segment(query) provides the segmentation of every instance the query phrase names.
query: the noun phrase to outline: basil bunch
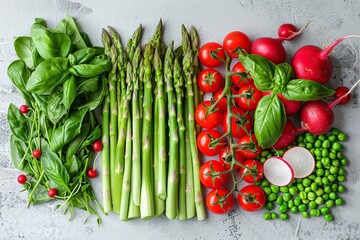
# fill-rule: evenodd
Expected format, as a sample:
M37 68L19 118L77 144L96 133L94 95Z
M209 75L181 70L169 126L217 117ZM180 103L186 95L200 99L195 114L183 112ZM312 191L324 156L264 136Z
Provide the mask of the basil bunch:
M300 101L309 101L318 100L334 94L334 91L314 81L303 79L293 79L294 73L291 65L284 63L276 65L262 56L251 54L241 54L239 58L246 70L250 72L256 87L260 90L266 92L272 92L272 94L263 97L258 104L254 114L254 132L259 144L262 148L268 148L274 145L280 137L287 121L285 109L284 105L277 95L277 94L281 93L283 97L289 100Z
M8 75L13 84L22 96L30 110L26 115L22 114L16 106L10 104L7 117L12 133L10 138L11 156L14 167L26 173L29 180L24 186L29 193L29 203L37 204L53 200L47 196L48 188L56 188L58 191L57 195L64 199L64 205L73 215L73 207L79 208L98 215L93 205L98 204L85 173L91 160L91 143L102 135L93 111L100 105L107 92L107 79L102 75L110 70L111 65L102 48L92 46L86 34L80 31L73 18L68 16L57 24L54 28L48 28L43 19L36 19L31 28L30 36L17 37L14 42L15 51L19 59L11 63L8 68ZM33 158L31 152L35 149L40 149L42 154L39 159Z

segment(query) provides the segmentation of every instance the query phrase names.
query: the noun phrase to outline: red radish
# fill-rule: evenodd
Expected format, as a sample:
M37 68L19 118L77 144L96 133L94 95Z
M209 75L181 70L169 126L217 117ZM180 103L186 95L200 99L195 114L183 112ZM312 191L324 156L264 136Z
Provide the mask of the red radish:
M348 88L344 86L341 86L337 88L336 88L335 92L336 91L334 95L336 101L338 99L348 92L349 90ZM350 102L352 96L351 93L349 94L341 100L338 104L343 105L348 104L346 103Z
M26 175L22 174L20 174L17 179L18 183L22 184L26 183L27 179Z
M296 146L291 148L285 152L282 158L289 163L292 168L294 172L294 177L297 178L304 178L308 176L314 171L315 167L315 161L314 157L310 152L310 151L303 147Z
M28 112L28 108L27 105L21 105L19 109L21 113L26 114Z
M288 162L283 159L279 157L274 156L267 159L263 165L264 173L265 178L272 184L278 186L285 186L287 185L293 180L294 176L294 171L293 169Z
M292 115L296 113L300 110L302 103L303 102L299 101L288 100L280 93L276 95L279 97L279 98L283 103L285 107L286 115ZM263 92L262 95L264 96L269 95L272 93L270 92Z
M272 147L273 148L277 150L282 149L286 147L292 143L295 139L297 135L298 131L296 127L295 127L290 119L288 119L285 125L283 132L281 136L278 140Z
M307 45L300 48L293 56L291 64L295 72L296 78L301 79L306 79L315 81L319 83L323 84L327 83L330 79L332 75L333 70L333 66L331 60L329 56L330 52L334 49L335 46L344 40L351 37L360 37L355 35L348 35L337 40L329 46L324 50L316 46L311 45Z
M33 150L32 154L34 158L39 158L40 157L42 153L41 150L37 149L36 149L34 150Z
M92 144L92 149L96 152L100 152L102 150L103 146L101 141L99 140L95 140Z
M50 188L48 191L48 195L50 198L54 198L57 194L57 189L55 188Z
M264 38L259 38L255 40L252 44L251 49L251 53L254 54L260 55L266 58L276 64L279 64L285 62L286 57L286 53L285 48L284 48L280 39L276 39L267 37L262 37Z
M95 168L89 168L87 172L87 176L90 178L95 178L97 176L97 172Z
M288 37L295 35L293 34L297 32L297 27L292 24L286 23L287 24L282 24L278 29L278 34L279 38L290 38Z

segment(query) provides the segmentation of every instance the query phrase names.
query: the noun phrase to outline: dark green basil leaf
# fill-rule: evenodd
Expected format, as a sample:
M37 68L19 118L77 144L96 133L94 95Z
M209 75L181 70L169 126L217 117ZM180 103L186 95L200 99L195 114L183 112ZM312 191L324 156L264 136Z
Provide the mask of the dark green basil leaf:
M47 116L47 105L49 98L49 96L42 95L32 94L33 99L34 98L36 105L40 108L41 112Z
M111 63L109 60L105 59L93 59L93 60L86 64L81 64L72 66L69 70L70 73L76 76L81 77L85 77L90 78L101 74L102 73L110 71L111 67Z
M82 64L87 63L94 59L94 57L98 56L104 53L101 52L101 51L95 48L83 48L73 53L73 56L76 58L77 64Z
M260 90L263 91L271 91L275 85L274 80L275 64L263 57L259 55L251 54L241 54L239 57L242 63L246 70L250 72L252 78L253 78L255 86Z
M97 125L87 137L85 141L83 141L83 143L81 145L80 149L81 149L92 144L92 142L93 142L101 137L101 130L99 126Z
M31 197L31 199L29 199L30 202L35 205L37 204L41 204L53 200L53 198L50 198L48 195L48 190L44 185L40 184L38 184ZM37 184L35 182L31 182L31 185L34 186ZM30 189L29 194L31 191Z
M22 95L25 99L29 101L31 97L30 93L26 90L26 85L30 76L30 71L26 66L23 60L16 60L10 64L7 70L7 73L11 81Z
M76 96L77 85L76 80L74 76L70 76L63 84L63 104L64 104L66 109L69 109Z
M67 171L58 155L54 152L50 150L47 146L42 146L41 165L41 166L48 178L49 178L57 184L63 187L70 192L70 190L68 186L69 185L70 177Z
M101 104L106 93L107 87L107 79L103 76L101 76L101 80L99 82L100 86L99 86L97 91L94 93L86 96L87 98L87 102L83 105L79 106L78 109L89 108L90 110L91 111L98 107Z
M67 109L65 106L63 102L63 95L61 92L57 92L50 95L49 100L47 106L47 111L49 120L54 124L54 125L58 123L63 116L67 113Z
M50 143L50 149L56 152L60 150L64 145L68 143L81 132L81 128L83 120L85 116L88 111L88 108L85 108L78 111L77 111L69 116L64 123L64 124L55 129L55 130L52 135L52 137Z
M67 161L64 165L68 172L71 177L72 177L78 173L80 169L81 165L81 162L77 159L75 155L71 155L73 156L69 159Z
M39 64L42 60L39 54L36 49L31 37L22 36L15 39L14 44L15 49L16 53L20 60L23 60L28 68L33 69Z
M336 92L333 90L328 88L321 84L311 80L301 79L295 79L290 81L286 84L286 85L282 93L282 94L285 98L289 100L300 101L308 101L319 100L325 97L327 97L332 95Z
M9 106L7 115L7 119L9 123L11 131L17 138L26 142L28 139L29 135L29 131L26 118L24 116L20 111L15 105L11 103Z
M83 32L80 32L81 35L84 41L85 42L87 47L92 47L93 46L87 33Z
M81 49L86 47L87 46L85 41L84 40L76 23L72 17L71 16L67 16L62 20L55 26L55 30L67 34L71 39L72 43L75 47L75 49Z
M46 112L41 112L40 117L40 128L41 134L47 138L48 140L52 133L53 130L48 119Z
M258 141L259 146L263 148L268 148L274 145L280 137L282 133L286 123L286 115L285 108L281 100L275 95L269 95L263 97L259 102L255 111L254 118L254 132L256 137Z
M42 94L49 95L55 87L64 82L67 78L69 73L68 71L70 66L68 58L52 58L46 60L39 65L31 75L26 85L26 89L31 92L38 94Z
M274 81L276 86L282 86L286 84L287 82L293 78L294 74L292 67L287 63L282 63L275 66Z
M12 163L15 168L21 171L23 171L29 174L33 174L33 172L27 163L26 159L30 158L31 156L28 152L27 156L28 155L22 163L23 158L27 148L26 144L22 141L18 140L13 133L10 137L10 154Z
M66 150L66 159L67 161L72 158L73 155L76 154L76 153L89 133L90 126L88 123L84 123L81 128L80 134L78 135L67 145Z
M76 91L77 91L77 94L88 93L96 92L98 90L99 76L96 76L92 78L84 78L80 79L79 84Z

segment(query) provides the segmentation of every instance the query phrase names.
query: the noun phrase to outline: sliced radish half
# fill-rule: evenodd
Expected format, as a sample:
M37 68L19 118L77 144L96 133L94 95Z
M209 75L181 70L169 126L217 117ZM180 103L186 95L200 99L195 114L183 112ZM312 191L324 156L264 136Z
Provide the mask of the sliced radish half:
M263 166L264 170L264 175L267 180L272 184L278 186L283 186L287 185L293 180L294 176L294 172L290 164L283 159L275 156L276 157L271 157L266 160Z
M315 165L315 161L314 157L310 152L310 151L303 147L296 146L291 148L285 152L282 158L290 164L294 171L294 177L297 178L304 178L308 176L314 171Z

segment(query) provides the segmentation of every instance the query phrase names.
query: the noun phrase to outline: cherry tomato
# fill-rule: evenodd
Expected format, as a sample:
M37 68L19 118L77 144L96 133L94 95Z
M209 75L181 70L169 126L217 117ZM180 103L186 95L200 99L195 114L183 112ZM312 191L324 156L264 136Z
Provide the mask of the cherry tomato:
M222 174L215 176L211 176L211 174L215 175L220 173L226 170L219 161L213 160L211 160L206 162L201 166L200 171L200 180L203 185L208 188L212 188L212 189L221 187L222 186L226 183L228 178L228 174Z
M341 97L346 94L349 90L348 88L344 86L339 86L341 87L336 88L334 96L336 101L338 99ZM350 102L352 96L351 93L346 96L347 97L342 98L338 104L343 105L348 104L346 103Z
M243 158L248 159L253 159L257 157L262 151L261 147L257 144L257 140L254 134L248 134L250 135L245 135L241 137L237 143L240 144L244 144L244 146L242 147L238 147L237 152L238 150L243 157Z
M258 103L262 97L262 92L255 87L255 85L247 85L249 86L244 86L239 89L238 94L243 96L241 97L235 98L235 100L238 106L243 109L251 111L255 110Z
M41 150L37 149L35 149L34 151L33 149L32 156L35 158L39 158L40 157L42 153Z
M245 182L250 183L259 182L263 177L264 173L263 166L259 161L252 159L247 159L249 160L245 160L244 165L249 168L253 170L254 172L251 171L245 168L240 168L239 174L240 172L240 177L245 177L243 178Z
M211 101L204 101L198 105L195 111L195 117L196 121L201 127L206 128L214 128L218 126L222 121L223 115L222 111L219 107L215 107L213 111L209 112L209 109L212 103Z
M48 192L48 196L51 198L55 197L57 194L57 189L55 188L50 188Z
M245 210L250 212L254 212L259 210L263 208L266 202L266 195L262 188L260 186L252 185L248 185L246 186L240 190L240 192L238 196L238 202L241 208Z
M251 75L248 73L246 73L246 69L243 66L241 62L238 62L233 66L231 71L234 72L240 73L244 74L244 77L239 75L232 75L231 77L232 81L236 86L240 88L247 85L253 84L253 79L251 78L246 78L245 79L246 75Z
M97 172L95 168L89 168L87 172L87 176L90 178L95 178L97 176Z
M213 156L218 154L221 152L225 145L225 140L223 139L218 142L220 143L215 144L211 144L212 141L216 139L221 137L222 135L219 131L212 129L206 129L208 130L204 130L198 134L197 141L197 145L201 153L208 156Z
M26 105L21 105L19 109L21 113L26 114L28 111L28 106Z
M198 76L198 85L200 89L204 92L212 93L213 92L217 91L222 84L223 80L221 73L219 71L212 69L205 69L201 71Z
M213 189L207 196L206 201L207 208L212 212L216 214L224 214L230 211L233 207L234 203L234 199L232 195L229 195L225 200L225 196L230 193L227 189L223 188Z
M231 153L230 146L227 146L227 147L223 149L219 155L219 160L222 165L228 170L231 168L232 157L230 153ZM239 151L235 151L235 156L236 162L241 163L245 162L242 156ZM235 164L234 166L234 170L238 170L240 167L239 165Z
M92 144L92 149L96 152L100 152L102 150L103 146L101 141L99 140L95 140Z
M218 105L220 109L224 112L228 111L227 110L227 106L226 97L225 95L219 102ZM223 90L225 89L221 88L214 93L213 100L214 102L218 100L223 92ZM235 88L231 87L231 90L232 94L236 94L237 92Z
M199 59L202 64L207 67L211 68L215 68L219 66L224 62L226 58L224 49L223 48L219 43L213 42L208 42L203 45L199 50ZM216 56L220 59L215 58L212 54L216 54ZM221 59L223 60L218 60Z
M251 46L251 42L249 38L245 33L238 31L232 31L226 35L223 41L223 46L228 55L233 58L237 58L239 53L235 52L240 48L244 50L245 52L250 53Z
M297 28L292 24L286 23L288 24L282 24L278 29L278 36L281 38L287 38L294 34L296 31L297 33Z
M18 183L21 184L22 184L26 183L27 179L26 175L22 174L20 174L17 179Z
M231 120L231 130L233 137L238 138L242 137L243 135L247 134L251 131L253 126L251 117L249 113L240 108L237 108L233 107L232 109L232 113L237 115L237 117L232 117ZM227 112L226 112L223 118L222 125L223 131L226 132L228 131L227 116L228 116Z

